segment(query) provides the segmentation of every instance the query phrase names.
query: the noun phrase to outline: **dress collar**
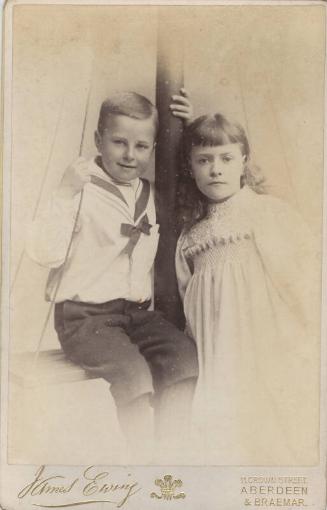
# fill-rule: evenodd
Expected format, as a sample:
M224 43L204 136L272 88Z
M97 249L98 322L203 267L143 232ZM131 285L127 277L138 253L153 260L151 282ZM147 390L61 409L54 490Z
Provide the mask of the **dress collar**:
M210 203L208 206L208 212L207 217L218 216L223 216L227 213L231 211L236 206L244 202L244 200L247 200L249 196L253 194L253 191L249 187L245 185L238 191L233 195L225 201L221 202Z

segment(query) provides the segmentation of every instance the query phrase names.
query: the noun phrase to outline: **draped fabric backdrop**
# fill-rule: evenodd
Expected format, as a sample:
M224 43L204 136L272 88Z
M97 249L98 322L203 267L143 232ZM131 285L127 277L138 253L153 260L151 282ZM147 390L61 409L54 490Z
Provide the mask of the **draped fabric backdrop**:
M160 10L172 9L177 31L184 46L184 83L191 96L196 115L219 111L238 119L248 131L254 162L262 168L271 192L285 199L298 209L317 235L319 246L322 216L324 53L324 18L321 6L184 6L165 7L143 6L85 6L45 5L14 6L13 77L13 104L11 263L11 278L13 282L10 348L15 351L35 350L48 306L43 296L48 271L36 265L25 256L17 270L24 246L25 225L31 220L44 174L48 170L39 207L45 204L68 164L78 156L87 94L91 86L89 113L87 117L83 153L84 157L91 157L95 151L93 137L101 101L115 90L134 90L155 101L157 23ZM42 348L58 348L57 340L51 322ZM147 177L154 181L154 161ZM100 386L106 399L108 389Z

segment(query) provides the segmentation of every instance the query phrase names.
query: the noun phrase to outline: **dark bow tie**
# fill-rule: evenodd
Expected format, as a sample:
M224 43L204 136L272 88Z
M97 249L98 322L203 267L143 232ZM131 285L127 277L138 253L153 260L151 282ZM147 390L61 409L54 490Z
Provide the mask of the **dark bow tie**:
M130 238L127 244L122 253L127 254L131 256L134 249L142 233L146 235L150 235L150 230L152 226L148 221L148 216L145 214L141 219L137 225L128 224L122 223L121 226L121 235L125 236Z

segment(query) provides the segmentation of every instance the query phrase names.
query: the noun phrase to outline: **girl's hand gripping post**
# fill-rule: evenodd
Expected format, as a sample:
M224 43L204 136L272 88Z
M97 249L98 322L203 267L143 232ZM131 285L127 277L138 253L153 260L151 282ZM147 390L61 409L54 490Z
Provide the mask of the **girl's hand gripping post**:
M194 109L192 103L190 102L189 93L183 87L180 91L180 95L172 95L172 103L170 106L171 113L175 116L181 118L184 122L185 126L191 123L194 117Z

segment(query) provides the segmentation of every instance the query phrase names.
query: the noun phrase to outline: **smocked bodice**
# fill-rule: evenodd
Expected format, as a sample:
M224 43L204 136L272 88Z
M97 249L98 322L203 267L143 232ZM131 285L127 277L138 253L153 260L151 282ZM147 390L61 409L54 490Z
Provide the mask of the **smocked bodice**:
M184 249L184 253L188 260L192 260L195 273L198 266L203 267L208 264L215 264L217 259L228 255L229 260L233 261L242 256L250 249L252 236L252 230L248 215L244 214L244 210L249 197L254 194L249 188L244 187L236 194L227 201L220 203L210 204L209 207L207 217L192 227L187 236L187 244Z

